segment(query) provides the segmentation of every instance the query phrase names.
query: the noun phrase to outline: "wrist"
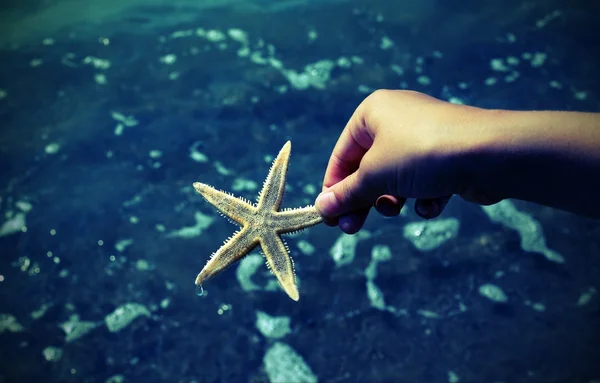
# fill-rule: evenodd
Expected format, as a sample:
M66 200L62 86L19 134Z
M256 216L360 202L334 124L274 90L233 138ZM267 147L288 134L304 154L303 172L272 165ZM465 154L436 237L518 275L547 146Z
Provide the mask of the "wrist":
M593 193L599 189L598 180L600 157L600 132L597 114L570 112L481 110L479 123L482 127L473 139L470 148L472 187L486 195L492 195L496 201L506 198L522 199L587 215L598 214L597 208L584 207L582 212L582 201L594 202Z
M507 198L515 198L513 191L508 187L516 175L515 170L518 166L519 152L526 150L518 148L521 144L518 129L513 129L511 121L514 117L512 111L500 110L476 109L471 115L460 139L465 145L461 148L458 162L460 170L461 188L459 194L466 200L485 205L495 203Z

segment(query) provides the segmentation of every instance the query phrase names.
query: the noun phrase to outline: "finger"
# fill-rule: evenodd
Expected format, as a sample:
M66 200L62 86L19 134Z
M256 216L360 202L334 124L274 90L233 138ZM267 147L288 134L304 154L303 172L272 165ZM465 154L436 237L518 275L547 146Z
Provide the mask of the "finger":
M368 179L364 177L359 169L341 181L332 186L318 196L315 202L315 206L321 216L325 218L331 218L372 206L377 198L385 193L385 182L379 182L372 177Z
M425 219L430 219L438 217L441 213L445 207L451 197L452 196L445 196L445 197L422 199L417 199L415 203L415 210L416 214Z
M323 184L324 189L328 188L344 179L357 170L363 157L373 143L373 137L368 131L368 127L364 124L364 120L361 116L360 108L358 108L346 125L339 138L333 150L326 169Z
M363 226L370 210L370 206L350 213L339 217L339 226L341 230L347 234L354 234L360 230Z
M399 216L400 212L406 201L406 198L390 195L382 195L376 200L375 205L376 210L382 215L386 217L390 217Z

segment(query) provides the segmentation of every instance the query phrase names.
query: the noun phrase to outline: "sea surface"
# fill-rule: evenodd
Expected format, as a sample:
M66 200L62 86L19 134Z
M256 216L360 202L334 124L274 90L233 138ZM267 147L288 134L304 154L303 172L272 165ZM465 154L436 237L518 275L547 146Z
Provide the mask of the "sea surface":
M237 229L194 191L191 183L200 181L254 201L274 157L288 139L293 143L284 208L312 204L319 190L331 149L356 106L371 92L380 88L417 90L448 101L492 108L600 111L600 61L599 4L588 1L329 0L227 0L109 0L9 1L0 4L0 383L26 382L187 383L221 382L578 383L600 383L600 221L513 199L485 208L454 198L440 218L427 222L417 217L410 202L398 218L384 219L372 213L363 230L352 237L322 224L286 238L296 269L301 299L295 303L280 289L258 250L204 285L204 293L197 297L193 280L213 252Z

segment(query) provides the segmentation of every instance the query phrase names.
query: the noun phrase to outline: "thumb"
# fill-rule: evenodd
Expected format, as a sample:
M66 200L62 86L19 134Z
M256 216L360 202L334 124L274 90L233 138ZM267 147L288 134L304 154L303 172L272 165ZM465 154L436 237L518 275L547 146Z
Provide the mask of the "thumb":
M324 190L317 198L315 202L315 206L320 215L326 218L332 218L354 211L371 206L381 194L385 194L385 184L371 180L367 181L362 175L359 169L341 181Z

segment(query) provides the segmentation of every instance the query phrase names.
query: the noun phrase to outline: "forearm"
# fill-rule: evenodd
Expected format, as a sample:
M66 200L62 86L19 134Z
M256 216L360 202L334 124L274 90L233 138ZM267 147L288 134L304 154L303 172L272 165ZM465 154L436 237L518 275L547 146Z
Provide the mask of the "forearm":
M512 198L530 201L554 207L590 217L600 218L600 114L571 112L527 111L484 111L490 127L479 147L484 159L476 177L487 190L497 193L504 198Z

